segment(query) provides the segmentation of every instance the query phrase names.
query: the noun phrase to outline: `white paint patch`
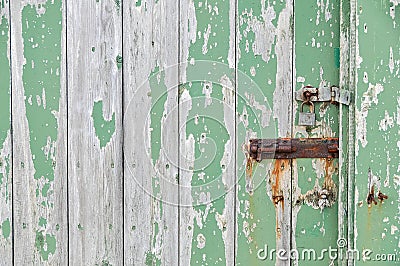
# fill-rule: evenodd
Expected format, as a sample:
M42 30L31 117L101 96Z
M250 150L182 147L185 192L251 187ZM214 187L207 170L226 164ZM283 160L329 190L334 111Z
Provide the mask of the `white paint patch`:
M397 231L398 232L399 231L398 227L394 225L391 225L391 235L395 235Z
M184 63L188 61L189 55L189 50L190 44L196 43L197 25L197 21L196 17L195 6L193 0L189 0L182 2L182 10L187 10L187 12L182 12L181 16L182 20L180 24L182 34L181 39L181 56L180 60ZM186 67L182 67L181 70L180 82L186 83Z
M181 208L180 212L181 218L179 226L180 226L180 241L182 249L181 248L182 254L180 260L183 265L189 265L192 249L194 218L195 214L192 207L193 203L191 182L192 182L195 157L195 140L193 135L191 133L186 139L186 125L189 113L192 108L192 100L188 90L184 89L181 95L179 124L183 126L179 133L181 145L181 151L182 157L180 158L181 162L180 183L180 201L182 206L186 206L185 208Z
M305 81L305 77L300 76L298 77L297 78L297 82L300 83L304 83Z
M368 82L368 76L367 72L364 72L363 78L363 82L367 84Z
M389 69L391 74L393 74L394 66L393 49L392 46L391 48L390 46L389 59L389 65L388 63Z
M229 48L227 61L228 61L229 68L235 68L235 55L236 45L235 41L236 27L236 12L235 14L236 6L236 1L234 0L230 0L229 17L229 29L230 33L229 38Z
M248 104L257 110L261 111L261 115L258 118L259 122L263 128L267 127L270 123L270 119L272 112L267 104L267 99L263 99L265 103L261 103L257 101L255 95L253 94L248 94L246 91L245 96L248 101Z
M291 136L291 115L281 115L284 114L291 114L292 96L292 52L292 38L290 30L293 10L292 9L292 1L288 1L285 8L281 12L278 19L277 30L277 39L275 48L275 52L277 59L276 86L273 96L273 101L275 104L273 105L274 117L277 121L278 129L278 137L287 137Z
M400 125L400 96L398 96L397 99L397 104L398 102L397 109L397 113L396 118L397 116L396 123L398 125Z
M208 26L204 33L203 32L204 44L203 42L202 52L204 55L207 54L208 50L208 44L209 38L211 31L211 26L209 23Z
M203 86L202 92L205 96L205 102L204 107L211 105L212 101L211 95L212 91L212 82L205 82Z
M385 110L385 115L384 119L382 119L379 123L379 130L382 131L386 131L389 129L387 128L392 128L394 125L394 118L390 116L387 110Z
M272 50L272 46L275 40L276 32L276 28L273 23L276 18L276 13L273 6L268 5L266 8L265 1L261 0L261 15L262 19L260 19L256 16L252 14L252 10L250 11L245 10L240 17L243 23L247 23L247 27L244 31L245 38L250 31L255 33L255 38L253 43L252 48L254 55L260 55L265 62L269 62L271 56Z
M386 170L386 178L384 182L384 187L389 187L390 179L390 167L391 163L389 162L391 162L390 153L388 149L386 152L387 159Z
M197 235L197 246L199 249L203 249L204 248L206 243L206 239L204 235L200 233L200 234Z
M240 123L241 121L246 129L249 123L248 120L248 115L247 111L246 106L243 106L243 110L242 113L239 118L240 121Z
M400 1L398 0L391 0L389 1L393 4L390 8L390 15L393 20L395 19L395 9L398 4L399 6Z
M356 155L358 155L359 147L359 143L361 143L362 147L366 147L368 143L367 138L367 118L369 110L373 104L378 105L378 96L384 89L382 85L378 83L374 85L370 83L367 91L363 93L361 105L361 110L356 109L356 141L355 145Z
M225 75L221 77L220 81L222 88L224 107L224 124L229 134L229 138L224 147L224 152L220 162L221 169L223 169L222 174L222 182L226 193L225 196L224 208L222 214L216 213L215 218L218 226L221 231L222 237L224 243L225 251L226 265L234 265L234 246L235 242L234 229L235 228L234 215L235 211L233 203L235 200L235 191L233 190L235 183L235 164L236 162L234 158L235 150L235 97L233 82Z
M250 69L250 73L252 77L253 75L253 78L256 74L256 70L254 66L253 65Z
M43 108L46 109L46 95L44 87L42 90L42 100Z

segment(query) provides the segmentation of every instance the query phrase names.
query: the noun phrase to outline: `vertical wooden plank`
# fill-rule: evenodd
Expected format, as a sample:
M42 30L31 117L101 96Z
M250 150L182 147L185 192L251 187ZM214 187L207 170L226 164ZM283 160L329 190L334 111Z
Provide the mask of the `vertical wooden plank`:
M277 63L276 80L275 78L276 85L273 96L273 116L277 124L277 137L281 138L293 136L293 103L294 99L293 94L294 87L293 80L293 57L294 19L293 15L294 9L294 0L287 0L284 7L280 13L278 19L275 51ZM291 238L294 230L292 226L297 221L292 221L291 212L292 214L292 185L295 181L292 176L292 171L296 166L288 160L276 160L274 167L269 178L270 182L272 198L275 205L276 219L276 249L287 251L291 249ZM276 265L290 265L291 258L286 256L282 258L277 257Z
M13 95L12 99L13 151L14 193L14 261L16 265L37 264L67 264L67 225L66 192L66 124L65 49L63 33L64 17L64 3L60 1L14 1L11 3L12 77Z
M180 159L181 205L180 260L182 265L188 264L215 263L219 262L231 265L234 261L234 198L235 168L234 164L235 152L235 119L234 115L235 103L235 74L233 68L235 64L235 1L224 1L216 3L212 3L197 1L182 1L180 17L181 46L180 57L182 64L180 71L180 80L182 84L180 98L180 127L181 131L180 148Z
M9 1L3 1L0 5L0 90L0 251L1 265L11 265L12 261L12 247L13 249L12 226L13 222L12 218L12 170L11 127L11 83L10 60L10 26Z
M266 263L274 263L278 265L290 265L290 259L287 255L279 257L273 250L290 250L291 226L291 162L287 160L266 160L261 163L246 163L245 153L241 151L241 145L248 143L249 138L262 138L291 137L292 131L292 79L293 1L239 1L238 12L238 68L244 75L238 74L238 102L237 106L238 120L238 153L237 158L239 181L238 186L237 205L238 229L237 227L238 249L236 259L238 265L262 265ZM256 86L249 82L249 77L255 82Z
M338 249L338 195L340 186L338 182L338 160L324 159L298 159L293 161L294 174L293 179L293 196L292 217L293 235L292 242L294 248L298 247L299 255L295 262L300 265L304 262L317 265L322 263L329 264L336 260L333 255L322 254L323 249ZM294 89L298 90L305 86L309 85L320 88L324 86L339 86L340 40L340 2L335 0L318 0L306 2L295 1L295 22L294 34L295 38L294 57L295 74L294 79ZM335 137L339 137L339 110L338 106L330 103L314 103L314 110L316 114L316 125L312 127L301 126L297 124L301 102L296 102L293 112L294 116L294 129L293 136L298 138ZM309 254L304 255L304 250L310 250Z
M122 31L121 7L119 1L67 1L68 88L68 163L69 185L68 189L69 205L69 263L73 265L123 265L123 241L122 186L123 182L122 161Z
M125 264L130 265L178 265L178 144L178 41L178 20L179 2L166 0L152 1L124 1L124 81L124 150L125 154L124 177L124 226L125 246L124 250Z
M351 237L347 230L351 227L350 220L351 212L349 212L352 207L353 203L348 200L352 198L353 190L350 181L353 177L353 171L354 153L353 154L354 132L353 119L350 115L354 105L354 100L349 107L343 105L339 106L339 147L341 147L339 157L339 167L338 171L339 181L338 208L338 239L345 239L345 245L339 249L340 255L343 259L338 261L338 265L349 265L349 259L346 255L351 246L349 241ZM340 1L340 56L339 87L351 91L354 97L354 87L351 80L352 78L351 61L354 62L354 57L352 58L351 48L355 37L351 32L351 28L350 24L351 18L350 0Z
M220 263L228 265L234 265L234 234L235 162L235 78L235 22L236 6L235 1L226 0L217 2L182 0L180 4L180 78L179 118L180 140L180 171L179 175L180 187L180 261L180 265L199 264L213 264Z
M356 131L356 95L357 73L357 39L357 0L349 0L348 9L349 7L349 86L353 94L352 98L353 102L349 105L349 115L348 119L349 129L348 134L349 144L348 151L349 149L348 176L347 182L348 190L347 198L348 210L347 247L350 251L355 249L355 240L354 238L355 234L354 227L356 202L354 193L355 189L354 185L355 181L355 164L356 158L355 153ZM348 258L348 265L353 266L355 262L354 258Z
M400 152L400 53L400 34L399 27L400 9L399 2L387 0L376 2L358 0L354 3L356 40L355 53L355 86L356 90L355 98L355 160L354 197L354 248L358 250L362 260L371 265L376 265L377 263L398 264L400 260L400 241L399 237L400 223L400 164L398 159Z

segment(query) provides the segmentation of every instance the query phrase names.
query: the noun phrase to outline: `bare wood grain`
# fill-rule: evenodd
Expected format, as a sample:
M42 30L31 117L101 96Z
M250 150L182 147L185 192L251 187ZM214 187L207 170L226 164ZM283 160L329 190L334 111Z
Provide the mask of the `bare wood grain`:
M178 189L177 185L178 175L178 120L177 112L178 90L178 73L177 69L178 55L178 1L159 0L161 1L123 1L124 11L124 105L125 109L124 116L124 196L124 251L125 263L131 265L155 264L157 262L163 265L178 265ZM151 120L154 106L159 104L163 107L162 118L158 120ZM161 127L160 136L152 137L151 124ZM156 84L152 81L159 79ZM154 158L155 154L160 154Z
M69 264L74 265L103 265L107 264L116 265L123 265L123 249L122 188L123 184L122 157L122 72L120 65L122 50L122 18L119 6L116 1L67 1L67 11L68 79L68 139L69 219ZM95 124L95 119L105 120L101 126ZM102 108L98 111L94 106L99 103ZM110 123L112 128L107 130L105 125ZM107 139L107 133L112 135Z

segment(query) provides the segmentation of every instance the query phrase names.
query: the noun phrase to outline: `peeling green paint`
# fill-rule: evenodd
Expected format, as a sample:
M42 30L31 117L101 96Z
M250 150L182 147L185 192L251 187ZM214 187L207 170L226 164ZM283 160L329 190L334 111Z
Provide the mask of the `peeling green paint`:
M149 266L160 265L161 265L161 260L157 259L156 255L153 253L149 251L148 250L145 254L146 258L145 256L145 265Z
M5 239L9 238L11 234L11 226L10 221L11 220L7 219L2 223L0 228L2 229L2 234Z
M36 248L40 254L43 261L47 261L48 260L50 255L54 255L56 250L56 239L54 235L46 234L45 234L41 231L36 231L35 246Z
M100 264L97 263L94 265L99 266L112 266L112 264L107 260L102 260Z
M80 224L78 224L77 228L78 226L78 230L84 230L84 227Z
M232 188L226 188L222 179L222 169L220 164L225 152L225 144L230 140L234 142L227 129L230 125L224 125L224 98L222 86L216 82L207 83L188 79L188 83L182 85L190 94L192 107L186 121L186 139L190 139L191 134L194 138L194 164L193 171L191 179L191 191L193 206L193 212L198 214L202 225L194 222L192 230L192 246L190 264L212 265L218 263L226 263L226 247L223 237L223 233L216 220L216 213L223 214L225 207L225 199L227 191ZM205 4L199 2L203 1L194 1L195 15L199 35L195 42L190 43L188 60L194 59L195 63L200 60L210 60L228 64L230 34L229 19L230 2L226 0ZM234 75L234 70L224 72L217 78L218 82L224 74L233 83L235 82ZM191 73L195 70L188 67L186 77L198 77L198 73ZM221 73L220 69L216 69L216 73ZM201 237L201 244L196 240ZM208 203L208 196L212 202Z
M118 12L120 10L121 4L120 0L115 0L115 4Z
M11 112L10 93L11 84L10 75L10 65L8 57L8 53L9 49L8 45L9 37L9 26L8 19L4 17L0 17L0 84L0 148L0 152L4 147L7 136L10 131L10 127L11 121L10 116ZM9 195L8 190L8 184L7 182L10 171L10 155L5 156L7 157L0 158L0 168L5 165L5 171L0 173L0 185L6 182L7 189L5 197L6 202L8 202ZM4 8L4 0L2 4Z
M136 7L140 7L142 3L142 0L136 0Z
M61 1L55 1L44 4L46 11L43 15L38 16L36 7L29 5L24 7L22 11L22 32L24 43L24 55L26 59L26 63L23 67L23 82L26 100L26 110L30 133L30 144L35 171L34 179L46 179L50 181L54 181L54 170L52 166L54 154L46 154L43 149L47 146L49 150L54 146L57 139L57 119L54 113L59 111L60 87L60 74L62 18L61 5Z
M159 158L162 145L161 141L162 141L161 131L163 126L162 121L163 117L165 118L167 114L164 113L164 106L167 99L167 89L164 82L164 72L160 70L157 66L152 72L149 77L149 82L152 93L147 96L151 97L152 103L152 107L150 111L151 135L152 150L151 155L152 160L154 165Z
M47 219L46 219L42 217L40 217L39 220L39 226L42 227L46 227L47 223Z
M334 52L335 64L336 68L340 68L340 48L334 48Z
M399 165L400 141L400 35L399 27L400 7L396 2L387 0L377 1L358 0L357 20L358 60L359 65L356 70L357 79L355 100L356 112L355 124L356 128L356 164L354 184L355 204L354 222L355 232L355 246L369 249L373 251L372 258L377 254L395 254L399 262L400 256L399 241L400 219L400 169ZM366 200L373 184L369 177L369 168L372 174L371 179L376 179L374 196L378 204L368 204ZM379 191L389 197L381 202L377 197ZM394 261L380 262L380 265L395 265ZM372 260L365 262L371 265L377 265L377 261Z
M248 183L246 175L246 167L243 163L246 159L241 147L245 142L247 132L254 132L259 137L272 138L276 135L273 121L271 116L270 124L263 129L259 120L262 114L251 105L246 95L253 95L259 100L260 104L272 106L273 95L276 87L277 57L275 53L276 37L272 35L275 31L278 24L279 17L285 7L286 1L276 1L265 3L264 9L261 1L238 1L238 20L244 22L237 27L242 38L238 40L238 48L242 52L238 62L238 69L254 81L260 88L260 92L249 89L242 77L238 77L237 91L238 95L237 104L237 112L239 113L237 131L237 149L238 190L237 239L237 250L236 261L237 265L275 265L275 259L266 262L257 258L257 251L267 245L271 248L276 248L276 218L274 205L265 191L269 181L266 176L270 162L264 161L253 168L252 179L254 189L251 194L246 188ZM266 43L262 37L265 33L274 38L269 39L270 47L264 51L255 50L252 48ZM247 125L239 120L249 121ZM247 114L243 113L246 109ZM263 98L268 100L262 101Z
M8 41L9 37L8 35L9 29L8 20L4 17L2 17L0 23L0 81L0 120L5 122L0 123L0 149L3 147L5 140L10 129L10 124L5 121L10 121L10 67L7 50L8 52ZM3 182L0 176L0 184Z
M103 101L99 101L94 103L92 114L93 121L95 130L95 133L100 142L100 147L103 148L110 142L111 138L115 131L115 113L113 113L111 120L105 120L103 114Z
M50 183L47 183L43 186L42 191L42 195L43 197L47 197L48 195L48 194L50 187Z
M26 62L23 67L23 73L22 77L23 81L25 100L26 113L29 129L30 147L34 169L35 169L33 178L49 184L54 181L55 176L54 165L54 159L56 155L55 147L58 136L58 124L57 117L59 110L59 103L61 95L61 83L60 79L61 63L62 5L61 0L54 0L42 4L44 13L39 15L37 12L37 7L33 5L26 5L22 10L22 34L24 49L24 55ZM43 231L36 230L35 246L42 260L47 261L50 254L55 254L56 246L56 236L49 234L44 234ZM40 201L41 208L53 208L53 204L42 198ZM43 216L38 222L39 226L44 227L47 225L47 221ZM49 191L46 187L43 194L47 195ZM24 162L21 162L21 167L24 168ZM38 201L41 195L37 195Z
M121 55L117 55L116 57L116 61L118 69L121 69L122 67L123 59Z
M340 46L340 1L334 0L326 3L324 8L312 2L295 5L295 48L295 64L296 70L295 87L297 91L307 85L318 87L322 84L339 86L339 76L340 50L336 48ZM338 231L338 203L334 202L332 206L318 209L314 206L302 205L298 211L295 234L296 246L315 250L318 254L323 248L337 247ZM322 188L328 176L326 172L328 168L333 170L332 178L334 183L338 187L338 179L337 168L338 160L334 160L331 164L322 159L297 159L298 185L300 193L304 195L309 191L315 191L314 187L316 183ZM339 135L338 119L339 115L339 108L332 104L327 105L316 102L315 109L317 125L308 129L306 136L299 128L295 133L295 137L334 137ZM325 258L316 264L329 264L329 258ZM297 126L298 113L294 119Z

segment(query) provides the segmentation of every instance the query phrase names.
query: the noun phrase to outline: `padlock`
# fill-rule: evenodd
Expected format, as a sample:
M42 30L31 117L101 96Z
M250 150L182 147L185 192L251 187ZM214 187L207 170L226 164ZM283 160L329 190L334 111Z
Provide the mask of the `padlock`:
M306 102L303 102L301 105L299 116L298 124L301 126L315 126L316 120L316 116L314 112L314 104L310 101ZM310 105L310 112L307 113L303 111L303 107L305 103L306 104Z

